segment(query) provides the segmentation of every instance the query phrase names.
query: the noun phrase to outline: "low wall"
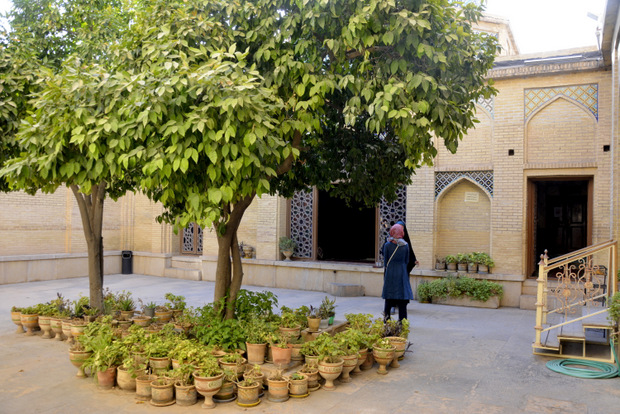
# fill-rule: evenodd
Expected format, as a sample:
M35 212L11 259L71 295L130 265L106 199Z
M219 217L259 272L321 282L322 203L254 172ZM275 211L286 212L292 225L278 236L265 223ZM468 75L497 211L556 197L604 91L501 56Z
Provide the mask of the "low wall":
M88 276L88 257L87 253L74 253L70 254L50 254L7 256L0 256L0 284L5 284L52 280ZM121 251L108 251L104 253L104 274L116 274L121 273Z
M257 259L242 259L244 274L244 285L327 292L332 283L362 285L366 296L381 297L383 282L383 269L368 265L313 261L280 261ZM0 257L0 284L48 280L88 276L88 260L86 252L77 254L63 254L12 256ZM165 269L171 266L173 255L144 252L133 252L133 273L146 275L164 277ZM521 275L492 274L469 274L468 276L479 279L485 279L501 283L504 288L504 295L501 301L501 306L518 307L522 290L522 282L526 279ZM214 281L217 261L216 256L187 256L185 261L194 262L195 268L201 270L201 280ZM423 281L429 281L455 273L442 271L414 269L409 277L415 298L418 284ZM122 269L121 251L104 252L104 274L120 274Z

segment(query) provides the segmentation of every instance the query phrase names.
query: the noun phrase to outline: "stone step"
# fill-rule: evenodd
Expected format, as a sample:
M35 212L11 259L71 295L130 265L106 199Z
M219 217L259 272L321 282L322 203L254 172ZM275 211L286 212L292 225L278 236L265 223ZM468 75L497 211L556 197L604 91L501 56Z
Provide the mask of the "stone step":
M529 310L536 310L536 305L535 307L537 297L535 296L537 295L528 295L524 294L520 296L520 300L519 307L520 309Z
M365 290L363 285L352 284L340 283L330 283L327 289L327 293L339 297L350 297L365 296Z
M200 270L202 267L202 261L200 258L192 256L176 256L171 258L171 266L169 267L175 268L196 270Z
M188 280L194 280L198 281L202 280L202 271L195 269L189 269L173 267L169 267L164 269L164 277L181 279Z

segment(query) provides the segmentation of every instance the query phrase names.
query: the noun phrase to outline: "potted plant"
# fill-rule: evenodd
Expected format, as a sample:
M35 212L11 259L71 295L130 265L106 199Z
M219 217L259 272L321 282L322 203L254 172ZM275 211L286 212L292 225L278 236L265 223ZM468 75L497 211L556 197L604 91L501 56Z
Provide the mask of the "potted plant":
M217 360L213 357L206 357L197 362L199 367L192 373L197 392L204 396L206 398L201 408L214 408L215 404L212 398L221 388L224 374Z
M490 268L494 267L494 262L490 256L486 253L482 252L478 252L477 254L476 252L476 260L478 264L478 273L483 274L487 274L490 272Z
M268 388L269 390L268 399L273 402L283 402L288 400L289 396L288 382L286 378L283 377L281 369L275 369L272 373L267 379Z
M320 387L319 381L318 364L306 363L297 371L302 374L303 374L307 377L308 381L308 391L312 392L318 390Z
M11 311L11 319L14 324L17 325L17 329L16 329L15 333L23 333L25 332L23 327L21 323L21 312L22 308L17 308L19 307L12 306Z
M133 353L128 347L125 347L122 358L122 363L117 368L117 381L119 388L128 391L136 391L136 378L140 375L146 374L147 365L144 359L140 358L138 354Z
M320 334L319 334L315 340L319 357L318 367L319 373L326 381L323 388L326 390L334 390L335 386L333 381L341 374L344 363L342 357L345 353L342 347L338 345L332 336L325 332Z
M21 324L26 330L26 335L30 336L34 335L34 329L38 327L38 319L37 308L30 306L32 307L26 307L21 309L20 320Z
M441 257L437 256L434 258L436 259L435 264L435 270L437 270L442 271L446 269L446 261L445 257Z
M433 280L427 284L432 296L433 303L438 303L454 305L469 306L492 308L499 308L500 299L503 295L503 286L498 283L486 280L479 280L463 276L464 277L450 277Z
M422 303L430 303L432 299L432 293L430 289L429 285L427 281L422 281L418 284L417 289L417 297L419 302Z
M293 255L294 251L297 246L296 242L290 238L284 236L279 238L279 246L280 250L285 257L284 261L291 261L290 257Z
M116 377L116 367L120 364L123 353L122 345L118 342L112 342L106 345L105 346L103 340L95 348L91 356L83 364L82 369L90 369L91 372L96 374L97 381L100 388L109 389L114 386Z
M289 338L285 335L274 334L270 336L269 340L274 364L280 367L289 365L291 361L292 353L292 349L288 346L288 342Z
M280 319L279 331L282 336L286 336L289 338L295 338L299 337L300 333L301 327L299 323L297 315L292 312L283 312Z
M344 355L342 355L343 362L342 373L340 379L341 382L347 383L351 381L349 373L357 367L359 359L358 357L358 353L360 349L359 342L360 344L359 331L352 329L348 329L345 331L336 333L333 338L336 343L342 350Z
M384 375L388 373L386 367L393 359L395 349L388 338L382 338L373 344L373 355L375 359L379 364L379 369L378 367L377 373Z
M304 373L296 372L291 374L289 378L289 394L291 397L302 398L308 396L308 378Z
M179 295L175 295L171 293L166 293L164 296L167 301L164 305L172 311L175 318L179 315L186 309L187 305L184 296Z
M457 261L457 265L458 271L462 271L465 272L467 271L467 267L469 260L469 256L468 254L458 253L456 256Z
M154 314L157 304L153 301L145 303L140 299L138 300L141 306L142 314L145 316L152 318L155 316Z
M80 342L76 342L74 345L69 348L69 356L70 362L79 369L76 375L78 378L82 378L86 377L83 369L83 365L86 360L92 355L92 351L88 350L88 352Z
M448 271L455 271L457 270L457 266L458 260L456 255L447 255L445 258L446 265Z
M321 319L319 311L319 308L315 308L311 305L308 312L307 316L308 330L310 332L318 332L319 330Z
M250 407L258 405L260 402L259 395L261 387L261 383L257 379L253 377L247 377L241 381L237 382L237 404L243 407Z
M248 364L255 365L264 363L265 358L268 334L270 333L269 327L263 318L253 315L244 321L243 328L245 333L246 343L246 348Z
M194 378L192 374L196 368L193 365L184 363L170 371L169 377L175 380L174 381L176 404L180 406L189 406L194 405L197 401L197 392L194 383Z
M149 359L149 366L154 374L158 375L168 370L171 362L169 355L170 350L174 348L174 347L169 338L167 338L163 335L157 334L149 336L145 346L146 355Z
M335 307L336 307L335 303L336 299L330 299L326 296L319 307L319 313L322 321L321 326L322 328L326 328L323 321L327 319L329 325L333 324L334 319L335 315Z
M240 355L240 354L236 352L228 353L219 359L219 363L223 370L227 369L234 373L236 378L234 379L236 380L242 375L245 370L245 366L248 361Z

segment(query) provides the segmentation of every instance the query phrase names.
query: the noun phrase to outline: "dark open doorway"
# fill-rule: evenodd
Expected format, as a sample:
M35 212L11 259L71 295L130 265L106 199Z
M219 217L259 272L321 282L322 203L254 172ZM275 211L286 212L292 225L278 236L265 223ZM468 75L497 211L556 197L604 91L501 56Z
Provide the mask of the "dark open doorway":
M375 263L376 208L369 208L357 203L347 206L343 200L332 197L325 191L319 191L318 198L317 255L318 260Z
M530 206L528 210L532 215L531 219L530 246L530 275L536 275L539 257L546 249L550 258L556 257L588 246L591 241L591 178L586 178L572 179L544 179L530 181Z

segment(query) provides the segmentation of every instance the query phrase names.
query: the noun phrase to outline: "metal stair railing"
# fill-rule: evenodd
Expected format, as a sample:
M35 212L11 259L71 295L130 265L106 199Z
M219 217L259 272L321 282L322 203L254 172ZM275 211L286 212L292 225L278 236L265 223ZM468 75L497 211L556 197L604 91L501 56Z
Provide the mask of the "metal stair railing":
M548 258L546 249L538 264L539 268L537 283L537 289L535 339L533 348L544 348L547 341L542 342L543 334L557 328L561 328L567 325L585 320L607 312L606 303L617 290L616 276L617 270L617 241L610 240L605 242L590 246L552 259ZM563 314L563 322L550 326L545 327L549 314ZM586 315L570 318L570 315L576 315L585 304L587 311ZM548 281L549 274L557 278L555 286L550 288ZM595 302L601 302L601 310L590 312ZM553 309L549 309L550 299L553 299ZM606 265L600 264L595 264L595 260L599 263L606 261Z

